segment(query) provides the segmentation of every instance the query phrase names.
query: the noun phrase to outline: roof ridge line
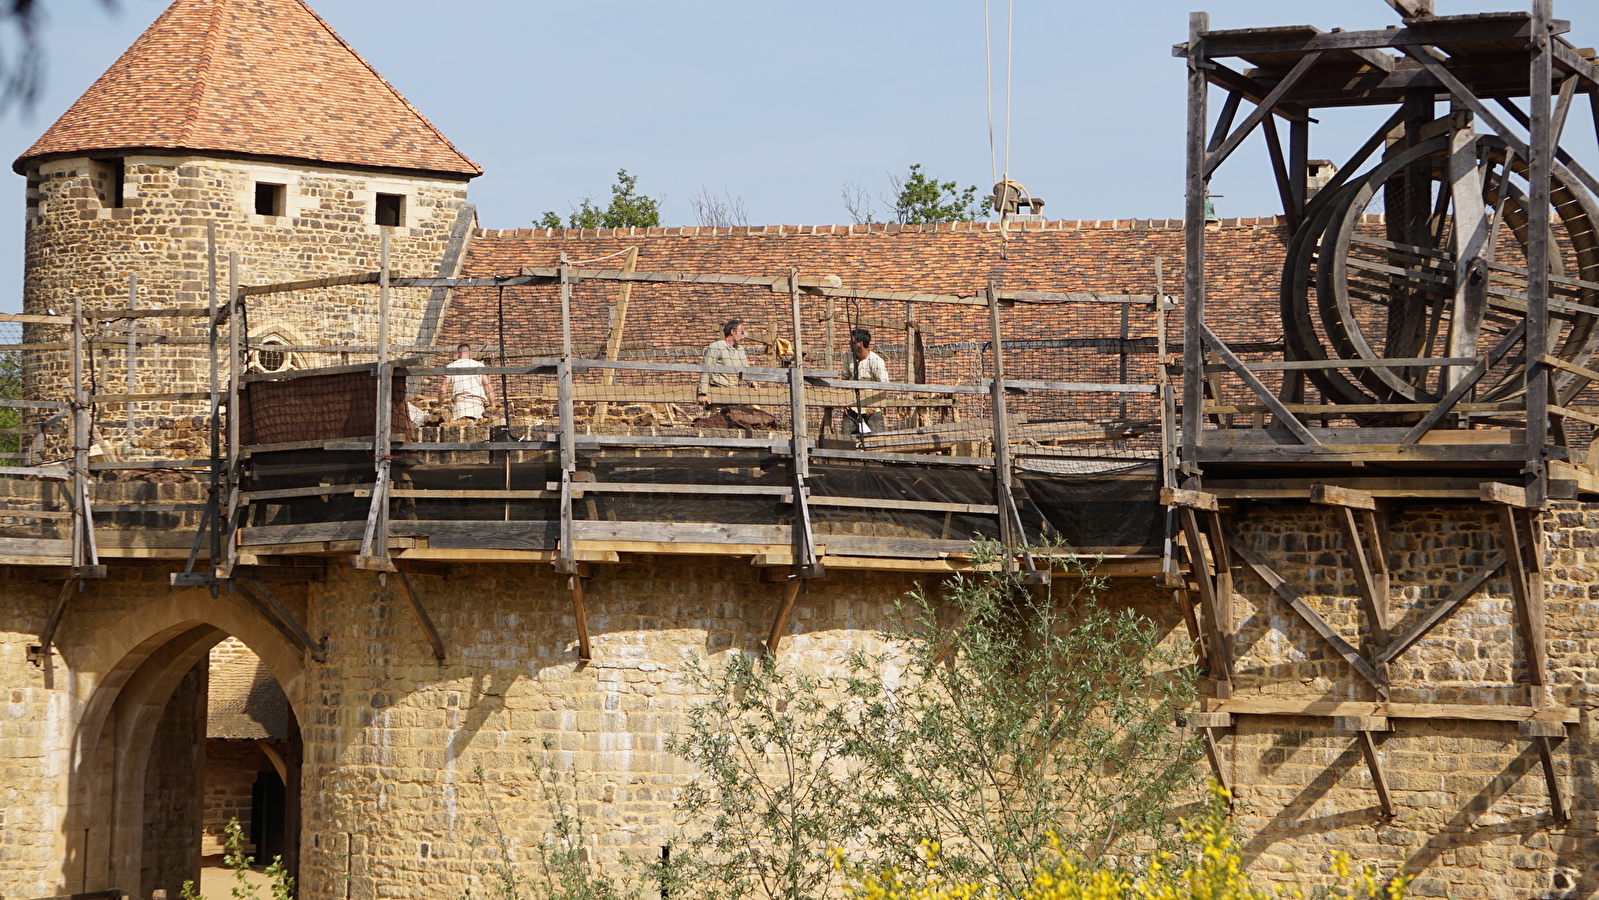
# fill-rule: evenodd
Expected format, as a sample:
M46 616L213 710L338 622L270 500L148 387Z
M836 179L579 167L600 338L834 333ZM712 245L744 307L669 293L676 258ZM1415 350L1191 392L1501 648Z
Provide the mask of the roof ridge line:
M308 4L307 0L296 0L317 22L328 34L351 54L408 110L414 115L439 139L462 160L482 174L483 169L461 151L418 109L400 92L358 51L335 30Z
M210 74L212 55L220 28L223 0L210 0L211 14L195 75L194 84L180 130L180 142L187 144L198 124L200 113Z
M652 226L645 228L558 228L476 229L476 235L489 238L533 237L569 240L610 239L633 237L670 237L693 236L735 237L744 236L802 236L939 233L999 234L998 220L917 224L879 223L816 225L756 225L723 227L701 226ZM1181 232L1185 226L1182 218L1131 218L1106 219L1064 219L1012 224L1006 231L1015 238L1042 232L1081 231L1140 231ZM1283 215L1228 217L1217 224L1227 227L1277 227L1287 224Z

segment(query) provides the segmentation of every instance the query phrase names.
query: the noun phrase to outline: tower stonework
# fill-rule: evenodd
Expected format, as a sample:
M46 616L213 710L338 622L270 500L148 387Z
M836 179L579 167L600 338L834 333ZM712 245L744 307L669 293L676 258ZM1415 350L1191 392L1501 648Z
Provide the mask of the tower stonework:
M209 302L208 225L215 224L218 286L225 292L230 258L237 260L241 285L375 271L384 234L390 238L390 268L396 275L437 276L452 235L465 238L466 181L481 172L300 0L248 3L233 0L178 0L13 166L27 180L25 313L69 315L77 299L86 312L126 307L136 277L135 303L141 308L202 308ZM361 346L375 344L377 308L352 309L348 297L308 290L252 303L249 344ZM204 318L189 316L140 323L148 339L168 344L160 354L141 353L139 379L164 391L204 390L209 377ZM60 351L31 354L25 375L32 398L60 399L68 389L69 354ZM394 292L389 323L397 345L416 343L431 292L413 289ZM122 391L126 368L110 348L127 323L100 319L96 390ZM65 328L39 324L28 328L30 342L62 341ZM286 363L333 365L342 359L300 354ZM143 410L151 419L190 408L166 404Z

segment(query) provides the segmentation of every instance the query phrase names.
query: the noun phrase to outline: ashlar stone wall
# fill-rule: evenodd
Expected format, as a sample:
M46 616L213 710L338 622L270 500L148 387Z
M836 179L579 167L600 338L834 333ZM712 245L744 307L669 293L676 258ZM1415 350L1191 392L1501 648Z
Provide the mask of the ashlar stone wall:
M167 587L162 568L120 568L76 598L62 628L59 649L43 669L28 664L25 652L55 596L54 586L23 570L0 570L0 680L11 703L0 710L1 896L42 896L79 887L83 827L90 827L87 889L109 888L136 859L115 846L145 811L110 809L111 742L144 733L115 723L156 718L195 656L231 633L255 650L283 684L303 728L301 895L311 899L450 895L478 883L502 833L514 859L526 864L552 824L543 784L548 770L567 780L563 802L582 815L596 859L655 855L677 833L672 800L691 773L663 747L699 698L683 676L688 661L756 648L781 593L743 559L645 557L598 569L585 591L595 659L579 665L569 591L546 564L474 564L410 578L448 647L448 659L438 662L394 584L333 564L322 582L274 585L280 597L328 647L326 663L310 661L234 596ZM1599 680L1592 643L1599 615L1589 596L1599 585L1599 507L1569 504L1546 515L1552 701L1583 711L1555 758L1574 814L1569 824L1553 821L1537 755L1511 722L1399 718L1378 743L1398 815L1383 818L1360 749L1327 718L1245 716L1218 737L1247 863L1261 877L1309 890L1327 882L1330 851L1413 872L1418 897L1577 898L1599 894L1599 787L1592 764L1591 684ZM1529 702L1506 581L1499 577L1392 666L1395 701L1481 704ZM1374 697L1257 577L1240 568L1235 575L1240 653L1236 695L1306 700ZM1251 505L1234 514L1231 526L1347 638L1363 646L1356 596L1336 523L1328 510L1288 503ZM1422 614L1497 544L1495 510L1475 504L1407 503L1390 517L1398 628ZM824 672L852 648L870 647L913 575L833 572L798 600L780 663ZM1154 618L1177 646L1189 640L1169 595L1143 579L1113 580L1107 597Z

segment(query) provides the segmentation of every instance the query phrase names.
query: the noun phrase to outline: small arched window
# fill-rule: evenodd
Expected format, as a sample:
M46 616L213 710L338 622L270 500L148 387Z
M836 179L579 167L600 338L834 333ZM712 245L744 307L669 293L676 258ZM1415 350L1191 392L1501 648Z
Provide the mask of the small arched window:
M248 364L249 371L260 373L273 373L287 371L294 368L294 353L288 349L292 344L281 335L272 334L254 343L254 347L249 351Z

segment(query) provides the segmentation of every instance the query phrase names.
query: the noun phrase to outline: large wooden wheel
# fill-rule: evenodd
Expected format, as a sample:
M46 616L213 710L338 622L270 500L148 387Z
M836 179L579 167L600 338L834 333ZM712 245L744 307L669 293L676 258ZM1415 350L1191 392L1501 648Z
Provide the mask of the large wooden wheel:
M1494 135L1461 141L1454 169L1456 181L1466 169L1465 189L1451 184L1451 136L1446 133L1393 153L1368 171L1316 197L1289 246L1280 294L1288 359L1361 361L1448 357L1452 348L1461 356L1484 356L1523 320L1526 310L1526 250L1529 240L1527 164ZM1599 346L1599 206L1570 173L1556 165L1551 182L1551 297L1548 353L1585 365ZM1315 370L1306 373L1329 401L1341 403L1430 402L1439 398L1448 385L1446 367L1356 367ZM1478 400L1503 400L1525 391L1520 363L1495 367L1477 388ZM1455 322L1456 284L1464 276L1486 298L1465 321ZM1589 382L1564 370L1554 380L1561 403L1567 401ZM1455 247L1475 232L1478 250L1464 266L1457 266ZM1387 219L1380 225L1365 216L1382 197ZM1288 381L1284 393L1295 400L1296 382Z

